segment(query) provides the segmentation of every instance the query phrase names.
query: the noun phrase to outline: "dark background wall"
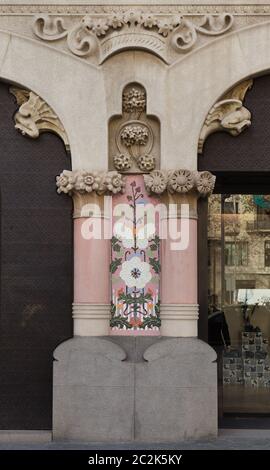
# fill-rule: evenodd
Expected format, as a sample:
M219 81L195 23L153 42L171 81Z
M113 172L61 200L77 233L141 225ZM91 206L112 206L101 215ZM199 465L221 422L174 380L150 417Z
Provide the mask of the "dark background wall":
M23 136L15 130L13 116L17 108L14 96L9 93L9 85L0 82L0 189L1 193L0 210L1 215L0 244L1 269L0 296L0 429L51 429L52 403L52 374L53 350L60 343L72 335L71 305L72 301L72 204L70 197L56 195L55 176L63 170L70 168L70 159L61 140L53 134L45 133L35 140Z

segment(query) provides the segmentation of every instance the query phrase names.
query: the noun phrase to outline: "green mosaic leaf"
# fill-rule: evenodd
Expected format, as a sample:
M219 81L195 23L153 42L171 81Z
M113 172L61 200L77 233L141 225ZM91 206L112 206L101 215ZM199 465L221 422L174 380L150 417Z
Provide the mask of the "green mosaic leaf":
M116 316L118 317L113 317L110 322L110 326L113 327L119 327L121 330L125 326L130 329L131 327L131 326L128 321L124 318L120 316Z
M111 273L115 273L118 268L121 264L122 263L122 259L121 258L117 258L113 260L110 265L110 271Z
M158 259L154 258L149 258L149 262L156 274L160 273L160 263Z
M161 323L160 318L156 317L152 315L151 315L148 317L144 318L144 320L141 326L142 328L149 327L160 327Z

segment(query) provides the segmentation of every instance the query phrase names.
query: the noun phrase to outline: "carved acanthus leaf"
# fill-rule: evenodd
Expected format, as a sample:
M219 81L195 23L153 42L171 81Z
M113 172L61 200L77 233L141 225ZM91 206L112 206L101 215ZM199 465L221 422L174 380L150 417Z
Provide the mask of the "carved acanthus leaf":
M47 103L40 97L33 92L28 90L25 90L11 86L10 91L15 97L19 106L20 106L14 117L15 123L15 128L19 130L24 135L26 135L32 138L37 138L41 132L49 131L59 135L63 141L67 149L69 149L69 144L65 130L61 122L57 116Z
M56 41L66 37L68 48L73 54L84 57L96 54L101 62L113 52L127 47L142 47L150 49L162 56L166 48L171 47L178 53L189 51L196 43L199 34L210 36L216 36L224 33L232 27L234 19L231 14L225 13L218 15L200 15L201 20L198 24L180 15L166 14L147 14L137 11L130 11L109 15L85 15L74 25L67 27L61 17L43 14L35 17L33 31L38 38L47 41Z
M198 153L202 153L204 143L207 137L214 132L225 131L234 136L238 135L251 125L251 112L242 104L246 93L252 86L253 80L249 79L242 82L227 92L210 110L206 118L200 134L198 146Z

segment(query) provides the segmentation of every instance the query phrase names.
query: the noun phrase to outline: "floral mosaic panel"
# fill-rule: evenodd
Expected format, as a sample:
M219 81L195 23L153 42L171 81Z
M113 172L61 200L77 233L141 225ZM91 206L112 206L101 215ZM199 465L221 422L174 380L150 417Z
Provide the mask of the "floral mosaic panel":
M135 175L126 177L126 192L122 195L118 195L113 198L114 209L124 207L128 208L123 218L123 213L114 217L114 225L113 229L111 266L110 266L112 286L111 319L111 334L131 334L159 335L160 317L160 300L159 296L160 266L159 240L157 223L146 221L144 214L144 209L147 204L156 205L159 201L157 197L149 196L145 190L143 176Z

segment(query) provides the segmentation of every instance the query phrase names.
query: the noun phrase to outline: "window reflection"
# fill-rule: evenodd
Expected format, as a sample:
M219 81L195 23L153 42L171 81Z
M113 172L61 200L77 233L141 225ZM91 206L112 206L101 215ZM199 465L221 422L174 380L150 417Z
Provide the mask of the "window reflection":
M248 413L270 413L270 360L268 350L268 342L270 335L270 195L227 195L212 195L209 199L208 239L209 299L209 343L217 350L219 365L219 380L222 385L223 405L224 412Z

